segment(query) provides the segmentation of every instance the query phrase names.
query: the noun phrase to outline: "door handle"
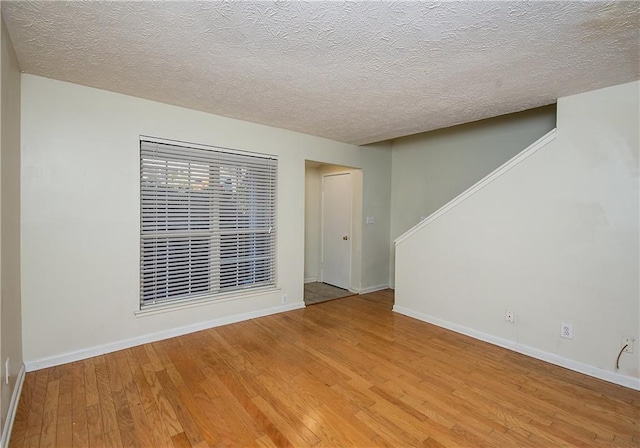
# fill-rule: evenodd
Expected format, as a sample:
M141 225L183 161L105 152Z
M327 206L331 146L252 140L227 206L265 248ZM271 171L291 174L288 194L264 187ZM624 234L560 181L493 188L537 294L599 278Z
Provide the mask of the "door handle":
M347 236L343 236L343 238L342 239L346 241L350 238Z

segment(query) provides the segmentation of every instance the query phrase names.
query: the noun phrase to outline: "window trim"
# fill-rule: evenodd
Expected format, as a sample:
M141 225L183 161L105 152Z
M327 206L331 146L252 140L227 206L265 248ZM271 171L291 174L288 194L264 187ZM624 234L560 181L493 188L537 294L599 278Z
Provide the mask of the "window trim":
M169 298L155 302L144 303L142 299L142 252L138 250L138 293L137 297L138 307L134 314L138 316L143 316L171 310L189 308L219 302L242 299L259 295L269 294L281 290L278 286L278 272L277 265L278 239L276 230L273 242L273 284L234 289L224 292L206 292L193 297ZM211 151L218 153L260 158L275 161L275 187L273 199L273 228L277 229L278 201L278 155L263 153L220 146L206 145L183 141L160 138L141 134L137 140L138 146L138 161L140 169L142 168L142 146L144 142L154 144L163 144L191 149ZM139 225L138 238L141 248L143 239L142 226L142 171L138 177L138 201L140 209L138 221Z
M236 290L211 296L191 299L170 301L147 305L134 311L134 315L139 318L169 312L205 306L220 303L246 299L273 294L278 294L283 290L278 286L265 286L256 288L241 290Z
M138 140L138 146L142 140L143 141L162 144L181 146L192 149L200 149L214 151L221 151L227 153L239 155L260 157L260 158L276 160L280 159L277 155L257 152L256 151L242 150L221 146L200 144L179 140L174 140L155 137L140 134Z

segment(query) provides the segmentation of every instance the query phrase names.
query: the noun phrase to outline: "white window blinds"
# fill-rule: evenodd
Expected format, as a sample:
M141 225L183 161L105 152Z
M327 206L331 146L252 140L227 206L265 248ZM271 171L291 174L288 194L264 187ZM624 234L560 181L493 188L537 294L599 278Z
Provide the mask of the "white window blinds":
M277 158L251 153L233 152L219 148L200 148L141 140L140 144L141 204L141 306L174 301L208 297L235 290L275 285L276 230L275 226Z

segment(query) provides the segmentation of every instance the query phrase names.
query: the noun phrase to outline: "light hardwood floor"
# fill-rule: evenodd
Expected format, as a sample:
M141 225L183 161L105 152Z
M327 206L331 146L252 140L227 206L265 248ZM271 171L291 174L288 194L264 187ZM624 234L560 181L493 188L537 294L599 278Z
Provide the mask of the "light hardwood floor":
M526 447L578 446L629 447L639 445L640 393L538 361L392 312L393 293L386 291L331 301L304 309L225 326L27 374L9 446L91 446L198 447L237 446L364 447L373 446Z

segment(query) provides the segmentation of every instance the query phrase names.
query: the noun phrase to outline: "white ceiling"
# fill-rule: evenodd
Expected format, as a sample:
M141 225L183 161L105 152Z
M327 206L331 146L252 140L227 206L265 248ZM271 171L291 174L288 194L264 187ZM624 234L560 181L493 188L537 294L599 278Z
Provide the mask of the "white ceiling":
M364 144L476 120L552 103L559 97L640 79L640 3L636 2L345 2L341 1L287 2L60 2L2 1L2 11L22 68L26 72L356 144Z

